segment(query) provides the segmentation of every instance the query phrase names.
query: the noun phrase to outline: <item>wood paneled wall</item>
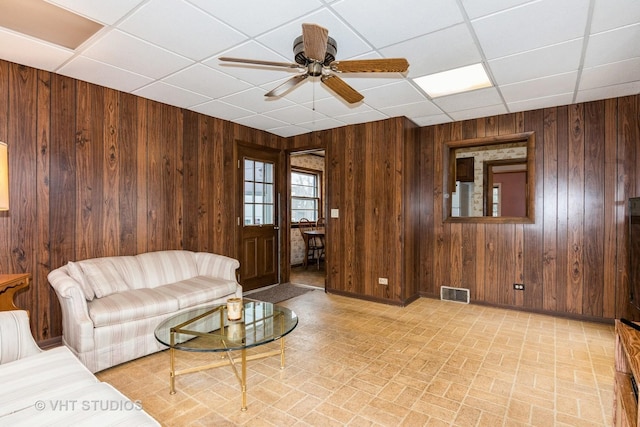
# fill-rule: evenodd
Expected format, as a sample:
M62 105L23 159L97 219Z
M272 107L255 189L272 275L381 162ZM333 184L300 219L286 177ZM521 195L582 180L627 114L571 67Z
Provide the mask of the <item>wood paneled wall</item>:
M32 330L37 340L44 341L61 336L61 315L57 298L47 281L49 271L70 261L102 256L129 255L153 250L172 249L200 250L235 256L235 235L234 142L240 140L270 147L282 146L281 138L270 134L73 79L0 60L0 140L9 143L11 211L0 213L0 273L30 272L33 277L32 287L18 296L18 305L31 311Z
M339 209L340 217L327 223L328 290L396 304L406 303L418 295L438 297L440 285L468 287L474 302L588 318L638 317L628 306L626 202L629 197L640 195L640 95L419 128L404 118L348 126L285 139L267 133L43 71L0 61L0 139L10 144L11 210L0 214L0 272L9 273L31 272L34 280L30 290L19 295L17 304L31 311L32 329L40 342L61 336L61 317L57 299L46 278L49 271L71 260L179 248L208 251L236 256L235 196L235 140L276 148L327 148L327 207ZM443 150L445 141L521 132L536 131L536 219L534 224L443 224ZM513 291L513 282L525 283L525 292ZM377 285L377 277L388 277L390 286ZM286 269L288 258L285 251L282 262Z
M287 142L289 150L298 147L326 147L327 210L338 209L339 218L326 218L327 291L395 304L404 304L418 295L418 267L420 210L419 175L421 164L418 127L404 117L344 127L291 138ZM388 285L380 285L377 278L388 278Z
M628 304L626 199L640 195L640 149L640 96L627 97L446 124L421 129L425 155L433 158L434 166L423 168L421 178L424 194L433 194L433 217L424 216L424 269L420 290L423 295L437 296L441 285L469 288L472 301L594 319L611 319L615 317L638 317L638 313L631 312ZM536 188L534 224L451 224L442 222L443 202L442 158L445 141L516 133L534 131L536 135ZM513 283L525 283L525 292L513 290Z
M626 199L640 194L640 95L418 128L418 137L412 137L410 126L398 119L350 126L293 138L288 141L290 147L327 147L328 208L340 208L340 219L328 220L328 291L395 303L410 301L414 293L438 298L441 285L469 288L473 302L565 315L588 319L639 318L640 314L631 310L628 303ZM464 224L443 222L443 158L446 141L520 133L534 130L536 137L536 188L534 224ZM389 277L390 286L386 288L377 284L377 277ZM525 283L525 291L513 291L513 283ZM404 137L399 130L404 127L408 133Z

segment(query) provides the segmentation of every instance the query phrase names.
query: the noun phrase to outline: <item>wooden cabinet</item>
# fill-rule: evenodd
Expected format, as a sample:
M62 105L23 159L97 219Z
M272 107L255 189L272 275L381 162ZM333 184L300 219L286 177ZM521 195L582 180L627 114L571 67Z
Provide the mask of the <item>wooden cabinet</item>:
M456 181L465 182L474 182L474 157L469 157L465 158L456 158Z
M20 309L14 305L14 297L17 292L21 290L26 289L29 285L31 278L31 274L0 274L0 311L7 311Z
M639 426L638 421L638 402L632 386L632 379L640 380L640 331L626 325L619 320L616 320L615 329L615 364L614 397L613 418L614 426Z

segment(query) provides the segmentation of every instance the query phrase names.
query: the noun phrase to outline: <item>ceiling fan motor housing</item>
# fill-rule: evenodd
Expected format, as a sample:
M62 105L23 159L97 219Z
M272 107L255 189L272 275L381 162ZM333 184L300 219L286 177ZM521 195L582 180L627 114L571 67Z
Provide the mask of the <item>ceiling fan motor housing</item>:
M302 65L307 66L311 61L305 56L304 51L303 36L299 36L294 40L293 47L295 62ZM335 56L337 53L337 43L334 38L328 37L327 44L327 48L323 64L328 66L331 62L335 61Z

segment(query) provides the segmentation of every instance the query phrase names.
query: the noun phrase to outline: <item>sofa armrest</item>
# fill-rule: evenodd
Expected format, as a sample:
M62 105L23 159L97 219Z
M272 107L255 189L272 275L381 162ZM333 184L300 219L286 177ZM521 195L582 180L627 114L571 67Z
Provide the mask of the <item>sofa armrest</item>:
M89 351L94 348L94 327L93 322L89 316L86 298L82 290L81 285L68 274L67 266L63 266L51 271L48 275L49 282L54 289L58 297L62 312L63 318L63 336L66 345L70 347L77 353Z
M21 310L8 311L0 312L0 364L11 362L26 357L42 352L36 343L31 333L27 311Z
M195 257L199 275L215 277L223 279L237 281L236 270L240 267L240 263L236 259L217 254L202 252L196 252Z

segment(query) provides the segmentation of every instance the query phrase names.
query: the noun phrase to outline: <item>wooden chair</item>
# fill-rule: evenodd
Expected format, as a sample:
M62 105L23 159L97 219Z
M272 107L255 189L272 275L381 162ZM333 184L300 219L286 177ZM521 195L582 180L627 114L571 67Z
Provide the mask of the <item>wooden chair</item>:
M319 243L321 247L318 254L317 253L318 269L319 269L320 262L323 258L325 254L325 235L323 233L323 235L316 238L320 241ZM316 222L316 230L324 232L325 230L325 218L321 217Z
M314 260L318 259L320 252L324 250L324 246L322 240L318 238L308 235L307 232L315 229L317 225L305 218L301 218L298 223L299 225L299 230L305 244L305 255L303 259L303 264L305 268L307 268L309 259Z

